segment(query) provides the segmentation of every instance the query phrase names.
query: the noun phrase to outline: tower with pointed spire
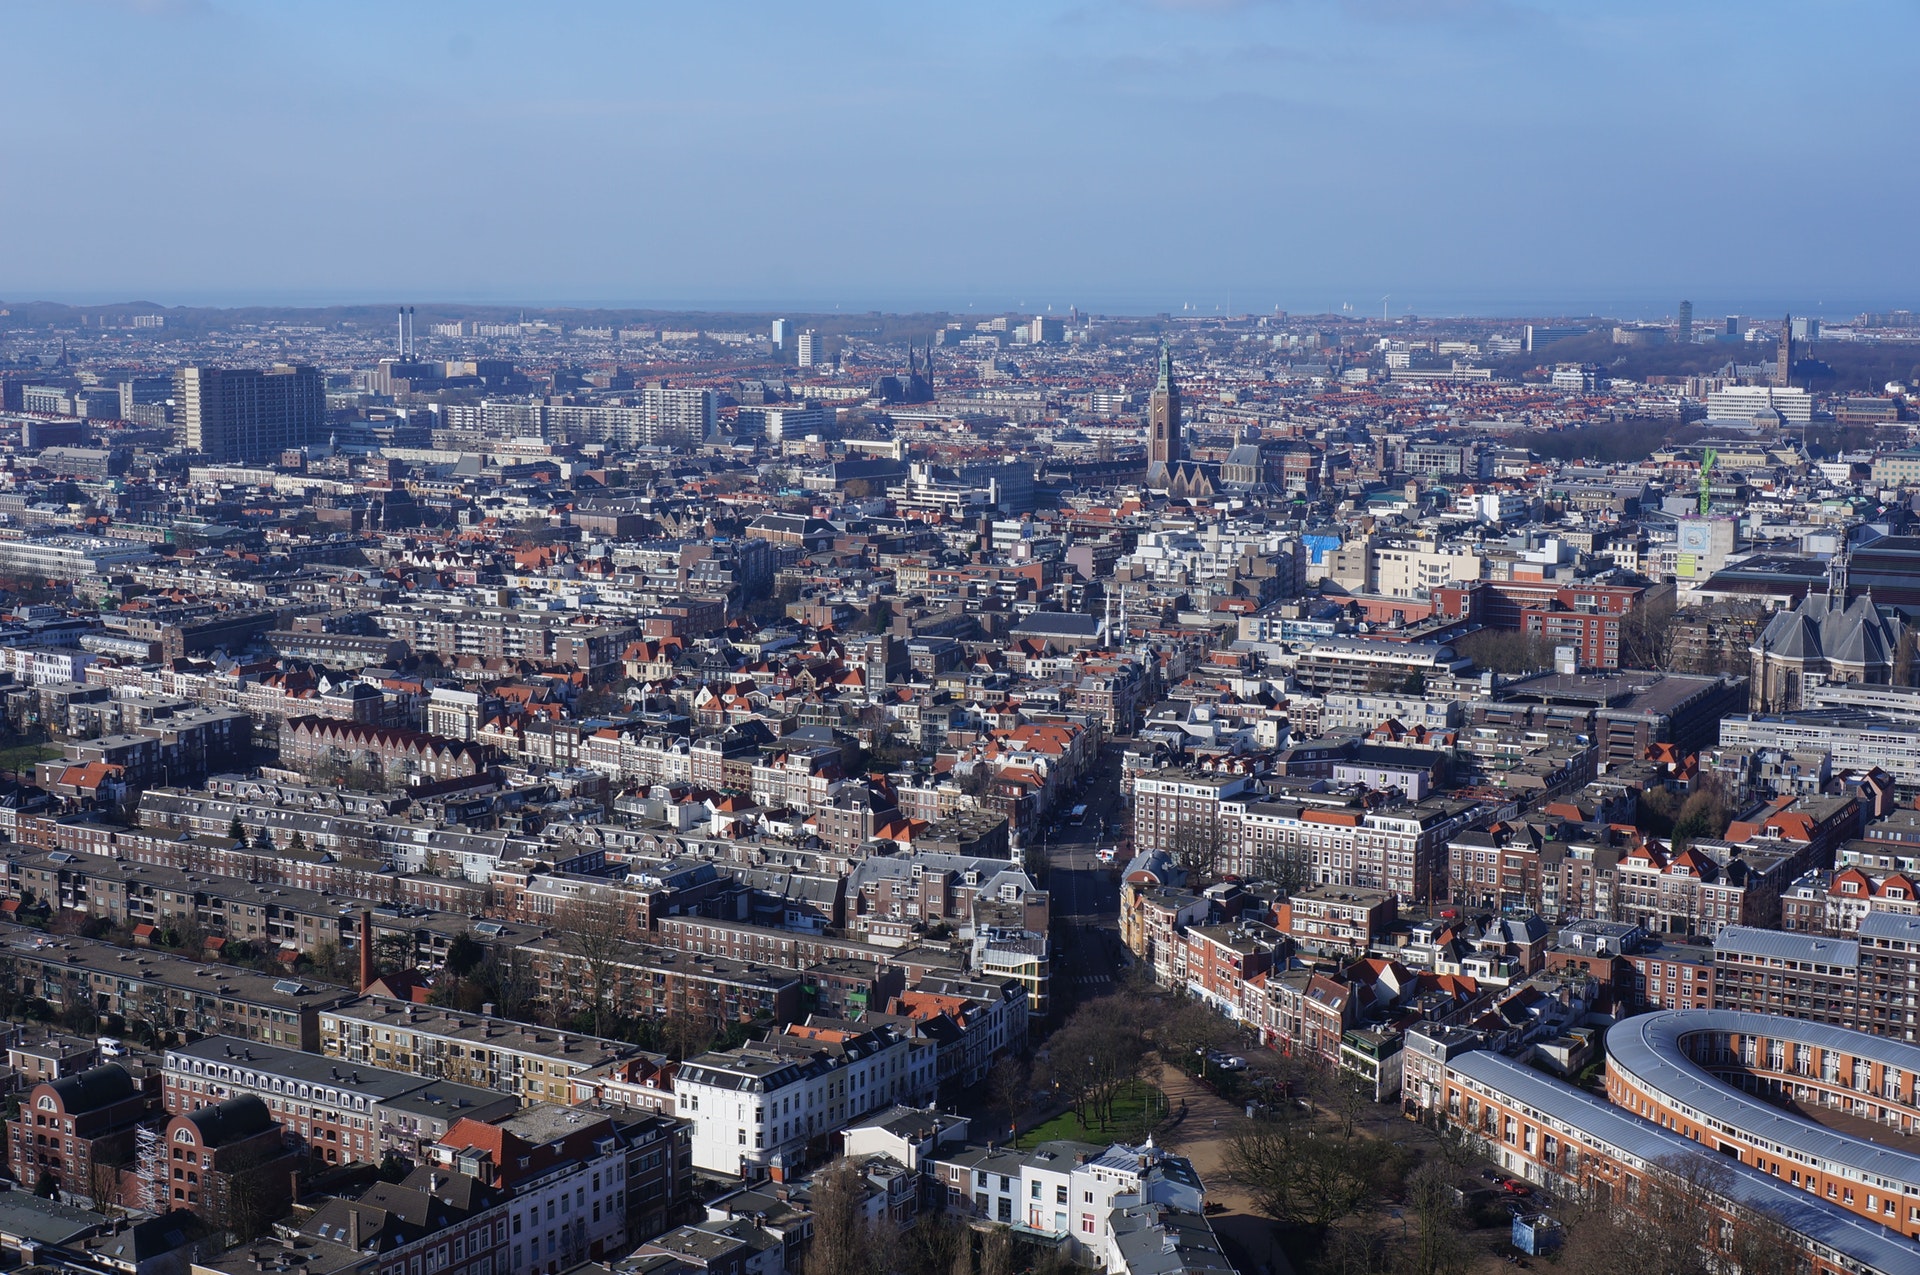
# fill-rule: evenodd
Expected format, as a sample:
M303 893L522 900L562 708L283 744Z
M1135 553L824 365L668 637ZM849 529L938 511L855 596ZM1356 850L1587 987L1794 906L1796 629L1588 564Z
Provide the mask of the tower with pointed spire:
M1181 412L1178 386L1174 379L1170 348L1162 344L1158 379L1150 399L1147 462L1147 477L1149 485L1164 485L1171 472L1184 458L1181 430Z

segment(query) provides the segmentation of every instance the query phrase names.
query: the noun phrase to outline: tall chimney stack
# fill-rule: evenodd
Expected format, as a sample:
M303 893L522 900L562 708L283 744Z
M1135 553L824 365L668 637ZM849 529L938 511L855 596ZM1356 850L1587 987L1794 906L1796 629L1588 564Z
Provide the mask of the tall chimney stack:
M375 969L373 955L374 940L373 933L373 918L370 910L362 910L361 917L359 980L360 990L364 993L375 979Z
M399 358L404 360L406 356L406 311L404 306L397 311L397 354Z

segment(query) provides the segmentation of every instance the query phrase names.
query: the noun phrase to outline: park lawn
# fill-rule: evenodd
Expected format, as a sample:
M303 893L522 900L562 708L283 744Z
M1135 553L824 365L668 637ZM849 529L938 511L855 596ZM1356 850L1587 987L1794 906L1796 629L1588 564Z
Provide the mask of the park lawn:
M29 769L37 762L57 758L63 755L63 750L57 746L49 744L32 744L0 749L0 770L19 771Z
M1083 1126L1073 1112L1065 1112L1021 1135L1017 1144L1022 1149L1032 1148L1043 1142L1061 1140L1108 1143L1119 1141L1134 1143L1140 1141L1167 1116L1167 1104L1164 1094L1156 1087L1144 1081L1134 1081L1119 1094L1113 1104L1111 1119L1104 1122L1096 1119Z

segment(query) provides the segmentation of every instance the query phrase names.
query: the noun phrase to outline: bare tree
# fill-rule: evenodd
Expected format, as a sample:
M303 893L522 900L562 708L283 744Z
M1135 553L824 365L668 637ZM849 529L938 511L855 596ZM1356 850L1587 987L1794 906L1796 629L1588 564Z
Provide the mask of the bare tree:
M1026 1106L1031 1084L1029 1065L1022 1059L1010 1055L996 1062L988 1076L989 1087L994 1105L1004 1111L1010 1119L1016 1120Z
M1454 1189L1447 1171L1440 1162L1427 1162L1408 1178L1408 1201L1412 1224L1407 1262L1412 1275L1461 1275L1470 1263L1471 1254L1463 1240L1460 1213Z
M1275 844L1253 851L1247 866L1249 875L1259 881L1271 883L1289 897L1312 885L1311 874L1304 856L1296 850L1292 852Z
M1623 1271L1658 1271L1666 1275L1715 1275L1728 1218L1717 1207L1731 1169L1702 1153L1679 1156L1657 1163L1641 1175L1626 1174L1612 1183L1590 1178L1583 1199L1564 1209L1568 1224L1567 1263L1573 1275L1616 1275Z
M980 1250L979 1275L1011 1275L1011 1238L1009 1229L1005 1226L995 1226L983 1235Z
M1219 872L1224 845L1224 838L1217 818L1180 823L1168 838L1166 847L1173 860L1190 874L1190 885L1212 880Z
M802 1266L802 1275L868 1275L865 1260L863 1201L864 1192L853 1167L843 1159L815 1177L810 1202L813 1218L812 1235Z
M516 947L502 944L491 946L482 966L484 984L491 990L496 1013L505 1018L516 1019L524 1017L538 992L537 981L531 962L526 955Z
M1052 1037L1049 1046L1050 1074L1065 1090L1082 1125L1097 1121L1104 1123L1111 1117L1115 1101L1128 1084L1137 1079L1149 1045L1139 1021L1126 1011L1120 998L1104 998L1082 1006Z
M1257 1126L1240 1136L1228 1148L1228 1163L1233 1176L1252 1194L1256 1208L1266 1216L1290 1226L1322 1231L1363 1208L1371 1200L1394 1193L1407 1168L1408 1151L1402 1146L1355 1134L1343 1135L1313 1128L1309 1122L1289 1119Z
M577 962L584 976L584 985L578 989L593 1016L595 1035L603 1035L606 1018L613 1009L620 959L628 946L631 923L627 910L614 896L601 896L569 900L555 910L555 920L565 951Z
M106 1161L95 1159L89 1162L88 1192L93 1202L93 1208L109 1218L114 1217L118 1209L119 1185L119 1167Z

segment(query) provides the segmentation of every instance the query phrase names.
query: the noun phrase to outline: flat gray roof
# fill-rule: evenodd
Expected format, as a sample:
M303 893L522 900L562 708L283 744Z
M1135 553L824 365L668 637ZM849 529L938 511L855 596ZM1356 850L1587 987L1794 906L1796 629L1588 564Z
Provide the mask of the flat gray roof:
M1767 958L1857 967L1859 963L1859 945L1857 941L1790 933L1744 926L1729 926L1721 931L1714 943L1715 950Z

